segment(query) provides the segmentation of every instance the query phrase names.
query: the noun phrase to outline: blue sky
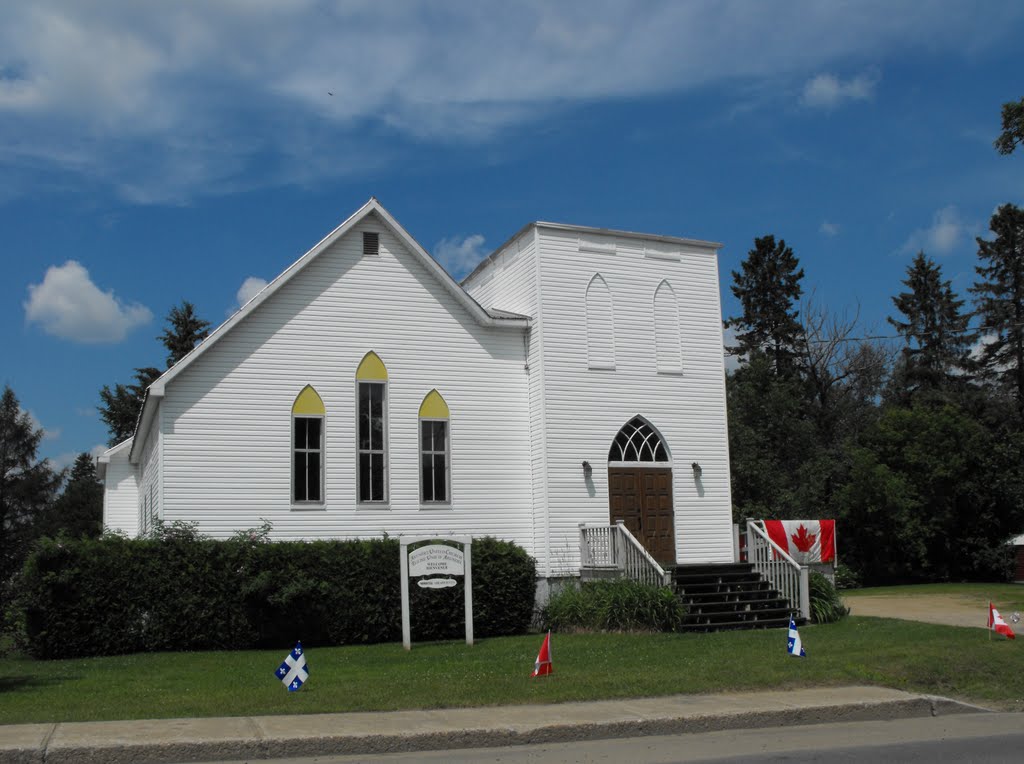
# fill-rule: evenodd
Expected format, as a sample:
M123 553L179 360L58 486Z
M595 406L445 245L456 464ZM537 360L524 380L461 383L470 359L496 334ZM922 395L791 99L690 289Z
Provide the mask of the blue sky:
M935 259L962 295L973 280L976 244L997 204L1024 203L1024 154L1000 158L993 149L1002 103L1024 97L1021 69L1024 5L1018 2L595 2L389 2L382 0L212 0L159 5L128 0L33 0L0 11L0 300L1 384L9 384L46 433L40 453L61 465L107 441L96 410L101 385L130 381L133 367L163 364L159 335L168 308L187 298L215 325L236 308L244 288L275 276L374 194L457 278L528 221L539 219L720 241L724 312L737 311L728 285L755 236L772 233L790 243L806 271L804 287L832 311L858 312L865 329L882 331L908 263L919 248Z

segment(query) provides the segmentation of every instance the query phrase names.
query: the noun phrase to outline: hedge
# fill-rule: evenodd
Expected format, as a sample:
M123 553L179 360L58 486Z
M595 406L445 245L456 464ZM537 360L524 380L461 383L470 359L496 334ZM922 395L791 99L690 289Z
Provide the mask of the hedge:
M399 543L396 539L340 541L249 543L242 537L226 541L169 537L158 539L129 539L113 536L94 540L42 539L27 560L20 577L11 620L17 627L19 644L32 656L46 659L170 650L238 649L291 646L297 639L310 646L396 641L401 638ZM535 563L520 546L490 538L479 538L472 545L474 633L480 637L525 633L534 615ZM454 638L464 633L463 577L457 586L434 591L410 585L412 637L417 641Z

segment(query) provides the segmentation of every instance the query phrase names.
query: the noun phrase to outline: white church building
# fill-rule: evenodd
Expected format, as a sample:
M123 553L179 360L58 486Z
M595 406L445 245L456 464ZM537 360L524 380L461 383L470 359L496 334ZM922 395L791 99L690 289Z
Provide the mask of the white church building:
M130 535L146 535L158 521L196 523L200 532L219 539L269 520L274 540L345 539L434 534L488 535L520 543L537 561L541 578L579 573L581 524L623 523L661 564L732 562L733 548L717 243L545 222L527 224L458 284L375 199L371 199L266 287L149 388L134 437L107 451L98 461L105 485L104 524Z

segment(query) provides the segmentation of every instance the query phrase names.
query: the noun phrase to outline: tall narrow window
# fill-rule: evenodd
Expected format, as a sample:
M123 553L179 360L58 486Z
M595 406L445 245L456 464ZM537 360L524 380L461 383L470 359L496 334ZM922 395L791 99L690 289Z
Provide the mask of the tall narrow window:
M364 358L358 367L356 375L358 392L357 409L357 494L359 503L387 503L388 480L387 439L386 427L387 409L387 371L381 359L371 350Z
M297 397L293 406L293 428L292 498L294 502L321 502L323 495L323 429L325 409L321 398L311 386L306 386Z
M422 503L442 504L450 501L450 484L449 411L448 406L436 389L427 394L419 408L420 430L420 494Z
M585 298L588 366L593 369L615 369L615 354L613 324L613 304L610 289L600 274L596 274L588 285Z
M682 353L679 308L675 292L667 281L662 281L657 288L654 297L654 305L656 360L657 372L678 374L682 372Z

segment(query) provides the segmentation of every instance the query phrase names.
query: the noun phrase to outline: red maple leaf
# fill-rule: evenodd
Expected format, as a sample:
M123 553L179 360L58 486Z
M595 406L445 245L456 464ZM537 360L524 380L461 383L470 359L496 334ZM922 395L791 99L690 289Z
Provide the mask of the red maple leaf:
M798 550L805 553L811 550L816 539L816 535L808 533L804 525L802 524L797 528L797 533L792 535L791 538Z

